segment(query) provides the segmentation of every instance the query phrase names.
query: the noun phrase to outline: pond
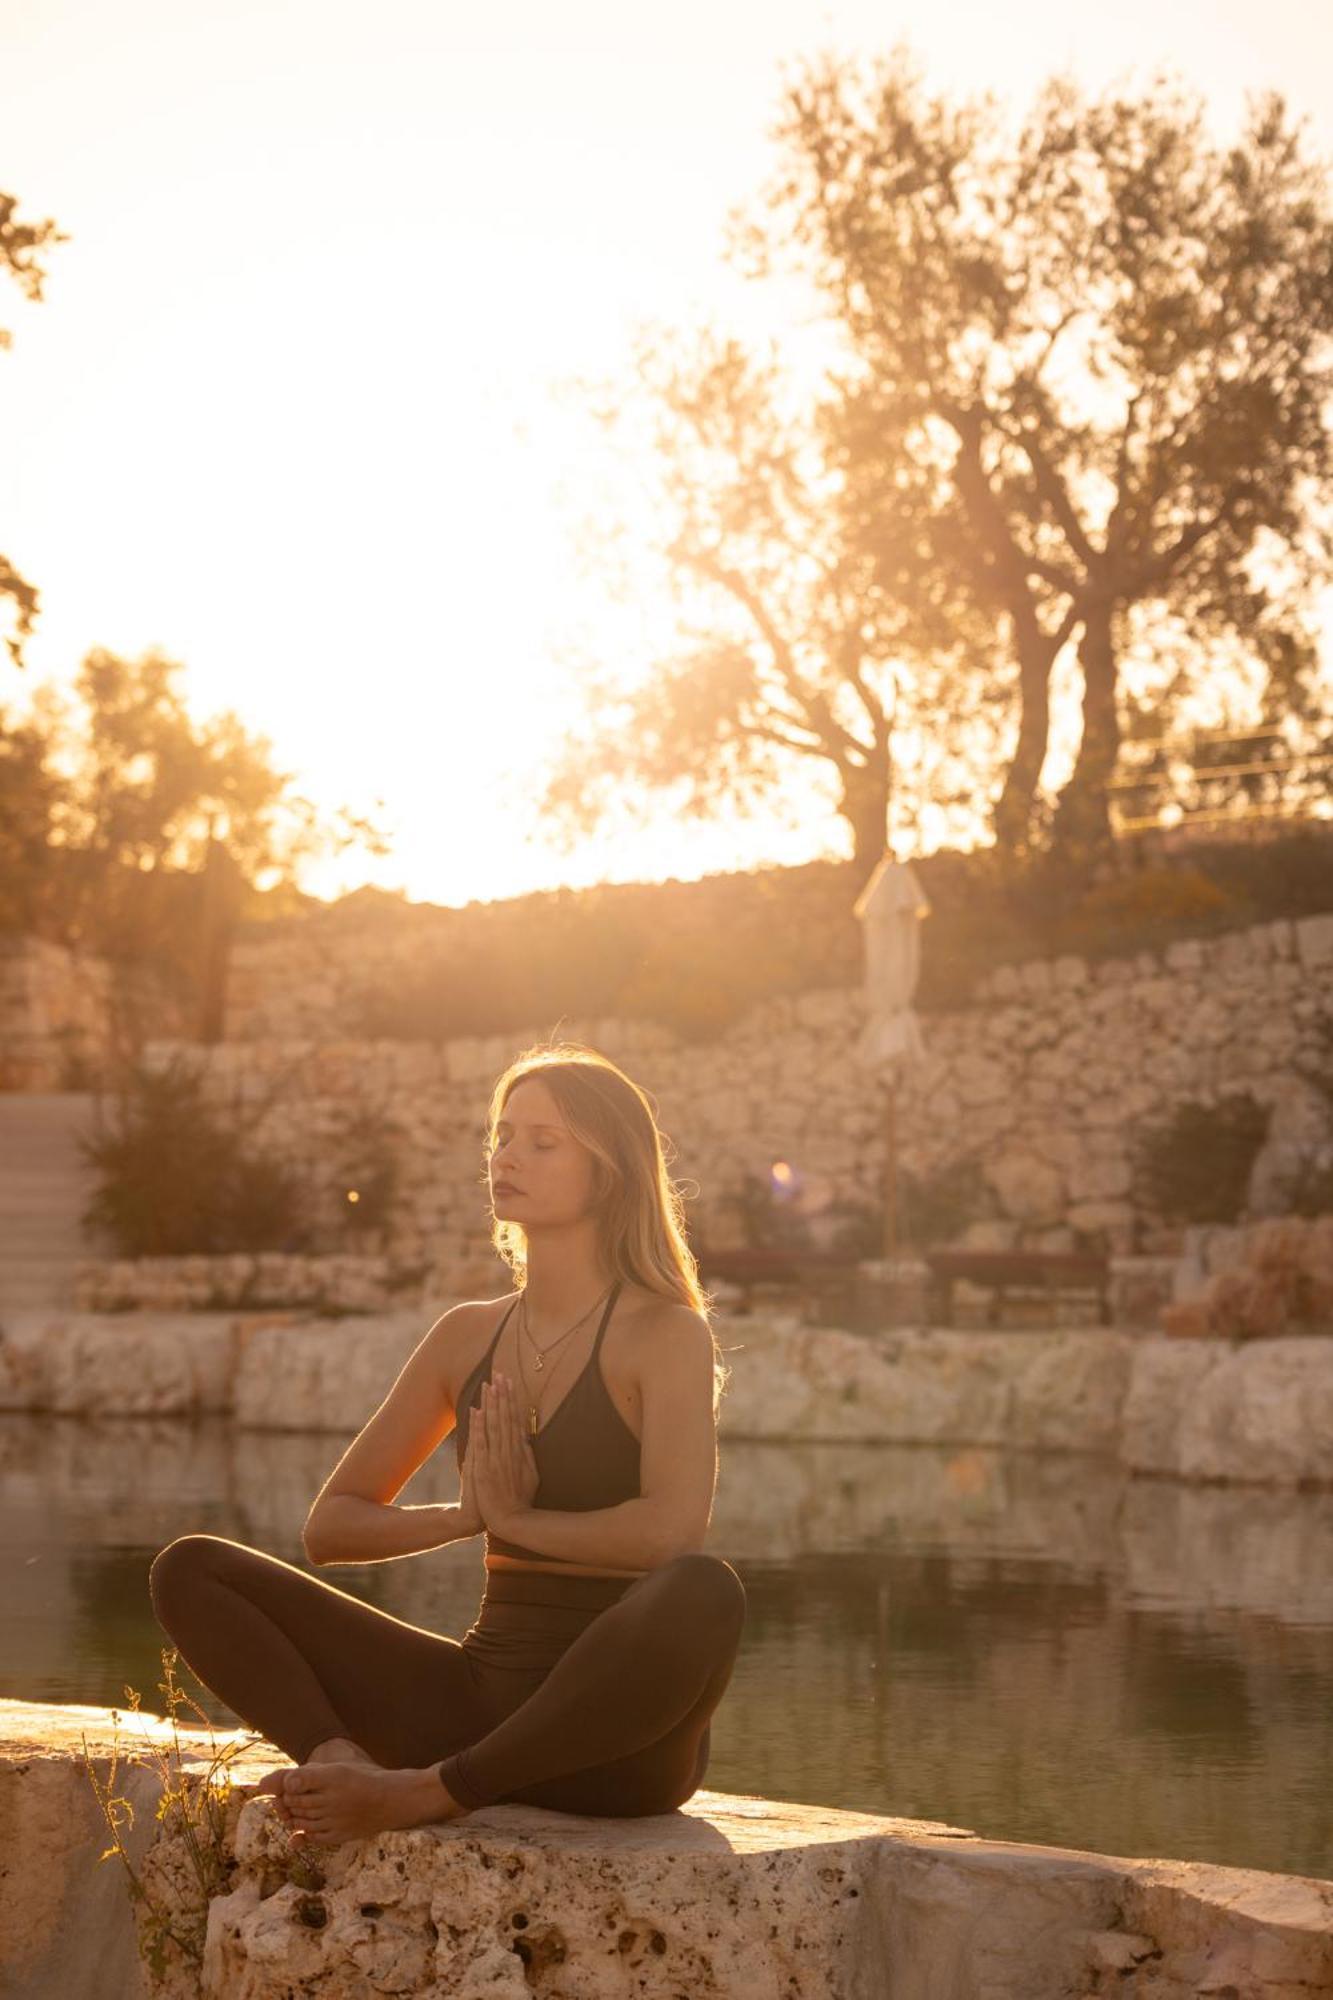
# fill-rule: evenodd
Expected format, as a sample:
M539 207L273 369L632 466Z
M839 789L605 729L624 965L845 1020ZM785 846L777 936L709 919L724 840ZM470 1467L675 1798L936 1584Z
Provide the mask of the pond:
M947 1822L1001 1839L1333 1877L1333 1495L1131 1478L1109 1460L964 1447L723 1442L721 1482L708 1547L732 1562L748 1589L749 1616L735 1675L714 1720L707 1788ZM0 1415L0 1584L5 1608L0 1694L47 1701L123 1706L128 1686L159 1711L162 1637L148 1605L147 1568L158 1547L189 1530L228 1535L300 1564L304 1513L344 1445L338 1437L238 1431L225 1421L104 1421ZM460 1637L474 1615L483 1580L479 1544L469 1543L386 1564L324 1568L319 1577L411 1622ZM457 1497L447 1444L404 1489L405 1502ZM211 1696L202 1703L214 1721L234 1720Z

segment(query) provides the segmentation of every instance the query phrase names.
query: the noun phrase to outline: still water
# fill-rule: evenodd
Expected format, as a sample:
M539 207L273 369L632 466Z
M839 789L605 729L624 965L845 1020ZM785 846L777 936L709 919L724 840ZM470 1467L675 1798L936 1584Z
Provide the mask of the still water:
M1090 1457L954 1447L723 1442L721 1482L708 1546L732 1562L748 1589L749 1615L735 1674L713 1724L708 1788L947 1822L995 1838L1333 1877L1333 1493L1195 1486L1135 1477ZM122 1706L129 1686L160 1711L161 1645L145 1585L152 1554L177 1534L200 1530L232 1537L304 1565L299 1532L309 1503L343 1448L339 1437L237 1431L222 1419L196 1424L0 1416L0 1695ZM478 1543L376 1565L325 1568L319 1578L412 1622L459 1637L474 1616L483 1577ZM457 1497L447 1444L403 1492L405 1502ZM200 1703L216 1721L235 1720L210 1697Z

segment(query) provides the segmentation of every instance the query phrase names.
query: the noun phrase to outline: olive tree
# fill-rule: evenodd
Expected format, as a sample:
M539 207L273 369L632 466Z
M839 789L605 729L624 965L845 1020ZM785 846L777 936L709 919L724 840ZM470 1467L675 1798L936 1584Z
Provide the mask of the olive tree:
M896 494L906 476L934 482L936 500L923 554L979 612L996 620L1016 670L1019 709L993 802L997 839L1015 849L1028 844L1050 741L1052 672L1065 646L1075 643L1082 682L1080 749L1055 811L1055 834L1074 849L1103 846L1124 718L1126 648L1151 654L1157 630L1184 625L1201 666L1214 643L1238 642L1263 667L1269 711L1312 705L1317 662L1311 593L1328 576L1333 230L1327 176L1275 95L1255 100L1234 143L1212 138L1201 102L1168 78L1090 99L1065 77L1048 82L1020 122L992 98L954 103L929 93L903 51L867 64L827 55L804 67L786 88L774 133L781 165L757 207L737 215L733 250L753 277L797 269L812 278L847 340L843 393L823 409L829 462L844 473L863 552L890 577L900 564Z

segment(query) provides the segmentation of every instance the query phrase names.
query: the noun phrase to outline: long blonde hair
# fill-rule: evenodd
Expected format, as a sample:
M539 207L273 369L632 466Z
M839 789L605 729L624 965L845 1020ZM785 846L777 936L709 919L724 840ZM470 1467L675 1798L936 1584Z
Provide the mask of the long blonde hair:
M656 1102L612 1061L594 1049L575 1043L545 1043L532 1046L514 1059L495 1084L488 1109L487 1154L495 1145L497 1127L513 1090L521 1081L535 1076L550 1090L572 1135L593 1157L593 1198L602 1257L614 1277L690 1306L709 1322L712 1302L699 1277L696 1260L685 1236L684 1191L667 1170L676 1150L658 1125ZM520 1290L527 1279L527 1240L521 1222L495 1216L491 1232L493 1247L509 1266ZM730 1373L714 1341L715 1406Z

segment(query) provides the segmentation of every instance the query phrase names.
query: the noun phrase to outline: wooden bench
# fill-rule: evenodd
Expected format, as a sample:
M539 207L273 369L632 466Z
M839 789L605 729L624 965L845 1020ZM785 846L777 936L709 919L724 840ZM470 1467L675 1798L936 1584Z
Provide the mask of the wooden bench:
M1001 1324L1004 1305L1011 1298L1040 1299L1049 1309L1052 1321L1062 1300L1093 1301L1101 1326L1113 1323L1109 1257L1095 1253L943 1250L925 1252L920 1259L927 1269L926 1324L944 1326L952 1324L955 1285L962 1281L990 1290L987 1315L990 1325ZM834 1308L855 1319L862 1261L844 1253L797 1248L743 1248L710 1250L705 1246L695 1252L702 1280L721 1279L742 1288L742 1311L752 1310L755 1287L797 1288L813 1295L824 1309Z
M696 1246L695 1252L700 1278L706 1283L715 1278L742 1288L742 1310L752 1310L752 1293L756 1286L798 1287L819 1297L822 1302L850 1298L855 1292L860 1261L843 1253L801 1248L748 1247L712 1250Z
M1053 1321L1059 1301L1068 1298L1090 1299L1096 1303L1099 1325L1111 1325L1110 1258L1096 1253L1062 1253L1027 1251L946 1251L927 1251L923 1258L929 1274L927 1288L927 1322L932 1325L949 1325L952 1320L954 1286L961 1281L989 1289L988 1321L999 1326L1005 1301L1010 1297L1039 1298L1048 1305Z

